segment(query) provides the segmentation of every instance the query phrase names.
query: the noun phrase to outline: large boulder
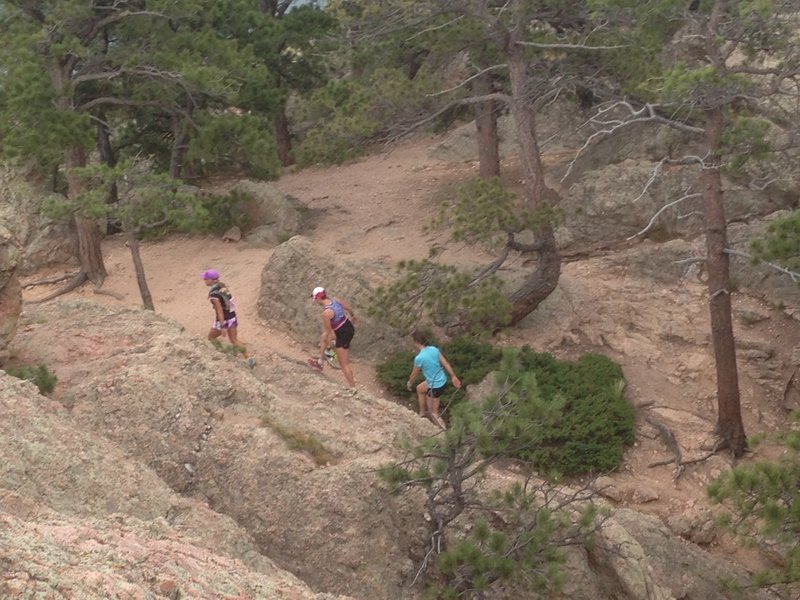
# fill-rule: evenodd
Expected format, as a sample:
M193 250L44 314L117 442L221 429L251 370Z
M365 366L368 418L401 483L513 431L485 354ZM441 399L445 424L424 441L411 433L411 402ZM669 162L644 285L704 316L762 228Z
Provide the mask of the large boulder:
M238 359L215 350L208 342L186 336L177 324L156 318L146 311L112 310L87 302L63 302L31 308L30 320L17 343L40 349L34 360L48 364L60 377L55 396L82 430L103 435L163 480L173 490L202 503L246 528L262 552L318 590L386 600L397 598L416 570L410 556L424 555L417 529L425 527L416 505L398 502L386 494L375 472L380 466L399 457L398 443L433 433L434 427L399 405L343 388L299 364L264 365L276 385L263 383ZM77 448L62 453L66 460L83 452Z
M65 407L39 395L34 385L0 373L0 469L0 544L3 548L3 576L0 586L2 598L28 598L51 592L56 583L64 598L106 598L114 595L107 591L122 586L137 597L160 597L159 590L176 590L181 597L211 597L222 588L250 597L270 599L295 598L322 600L295 577L279 568L260 551L250 535L232 519L211 510L206 503L180 497L132 453L106 440L101 432L84 429Z
M373 288L387 280L387 267L377 262L354 262L341 259L333 253L324 253L317 250L308 238L297 236L276 248L262 271L261 286L258 303L258 312L262 319L289 330L312 349L317 347L322 326L319 306L312 302L310 296L312 288L323 285L333 296L340 296L348 301L356 313L356 336L353 343L353 353L357 356L369 356L371 360L377 361L399 348L403 341L394 331L379 321L366 315Z
M44 214L43 207L50 193L26 179L24 172L20 169L0 165L0 243L8 243L14 246L18 255L16 263L20 272L25 273L33 271L40 267L66 263L74 260L77 248L77 241L68 223L56 221Z
M266 182L242 180L231 189L235 201L231 209L235 220L244 220L244 241L254 245L271 247L279 244L300 233L304 224L307 209L299 200L285 194L272 184Z
M616 591L611 597L633 600L725 600L731 598L729 584L745 586L749 583L748 574L679 537L673 535L658 518L627 509L618 509L605 523L589 553L591 569L604 582L606 592ZM765 600L771 595L757 589L744 588L737 595L738 599Z
M557 232L560 247L568 252L617 245L647 229L641 237L662 241L680 237L687 238L695 237L704 231L703 206L699 193L702 188L697 167L670 167L668 171L653 179L657 163L632 159L620 163L603 166L586 173L573 184L559 206L564 218ZM756 218L767 215L783 207L784 197L751 190L739 186L733 181L724 179L726 215L730 221Z

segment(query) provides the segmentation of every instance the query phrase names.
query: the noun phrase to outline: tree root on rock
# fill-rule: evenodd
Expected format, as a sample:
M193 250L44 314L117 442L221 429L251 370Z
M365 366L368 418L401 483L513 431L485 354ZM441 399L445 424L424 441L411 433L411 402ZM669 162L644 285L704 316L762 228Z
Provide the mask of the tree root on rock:
M675 463L676 469L673 480L676 483L687 465L695 464L706 460L713 456L721 449L727 446L729 442L719 437L712 448L704 455L698 458L687 460L683 460L681 451L674 434L668 425L652 416L648 415L644 419L657 430L662 440L674 456L669 459L655 462L648 465L649 468Z
M22 286L26 289L42 285L48 285L58 283L75 277L79 275L79 272L74 272L72 273L67 273L62 275L45 278L28 283Z
M79 287L88 280L87 274L82 270L72 276L72 280L67 283L64 287L42 298L28 301L30 304L37 304L46 302L69 292Z
M55 283L67 279L71 277L71 279L65 286L43 298L27 301L28 303L33 304L43 303L75 290L90 279L83 270L79 272L62 276L48 280L41 280L27 285L24 287L31 287L35 285L43 285L47 283ZM102 289L102 284L96 285L93 291L96 294L107 295L121 301L125 298L121 294L111 291Z

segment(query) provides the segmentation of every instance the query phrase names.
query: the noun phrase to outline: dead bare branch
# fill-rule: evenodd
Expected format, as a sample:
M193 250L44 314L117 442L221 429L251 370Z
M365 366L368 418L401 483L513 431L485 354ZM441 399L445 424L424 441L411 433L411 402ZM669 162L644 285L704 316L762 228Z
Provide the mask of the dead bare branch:
M32 304L37 304L46 302L69 292L79 287L88 280L87 274L82 270L73 276L72 280L65 285L64 287L54 292L43 298L29 301Z
M516 44L523 46L545 49L585 50L593 51L596 50L609 50L626 48L629 45L594 46L583 44L557 43L542 43L519 40Z
M664 125L695 135L703 134L703 128L693 126L660 115L657 111L664 106L648 103L637 109L629 101L616 101L601 107L596 115L584 125L593 124L603 128L591 134L576 152L575 156L569 164L561 182L565 181L571 173L577 160L587 148L597 141L613 134L622 129L638 123L652 123ZM610 118L603 117L619 109L627 111L625 118Z
M459 89L471 81L491 71L501 69L508 68L505 63L499 64L484 68L450 88L426 95L428 97L435 97L449 93Z
M664 211L677 204L686 200L700 197L703 195L699 193L693 193L691 194L687 194L661 207L652 217L644 229L633 235L625 239L629 241L645 234L651 229L657 219Z
M648 191L659 175L664 164L667 159L666 157L660 160L656 165L653 170L640 195L635 198L632 202L635 203L642 198Z
M498 257L491 263L485 267L482 271L475 275L474 279L465 287L470 288L474 287L487 278L497 272L509 255L511 249L510 245L506 245Z
M793 283L797 283L800 282L800 273L790 270L768 261L758 260L758 264L762 264L789 276ZM756 258L746 252L727 248L723 251L727 254L747 258L751 260Z
M415 33L406 39L410 41L416 38L431 32L443 29L452 25L463 19L465 15L458 15L458 16L444 23L438 25L432 26Z
M682 456L681 451L674 434L669 426L665 423L651 415L646 415L645 420L657 430L662 440L673 455L672 459L658 463L654 463L647 466L660 466L665 464L669 464L673 462L677 465L681 465L682 461Z
M124 295L108 290L106 290L100 287L93 288L93 293L99 295L105 295L110 296L120 301L124 300Z

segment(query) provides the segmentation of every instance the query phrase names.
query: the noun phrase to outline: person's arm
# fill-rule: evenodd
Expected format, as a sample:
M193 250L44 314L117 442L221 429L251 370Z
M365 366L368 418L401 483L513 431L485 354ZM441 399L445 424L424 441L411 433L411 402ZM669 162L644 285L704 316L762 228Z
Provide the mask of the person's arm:
M215 312L217 316L217 320L220 324L224 323L224 314L221 302L217 297L211 297L210 300L214 308Z
M333 314L333 310L327 308L322 311L323 332L320 339L320 350L319 359L322 360L324 356L324 351L329 348L335 337L331 324L331 319Z
M409 391L413 391L413 386L416 380L419 376L421 370L418 366L414 366L407 382L407 386L406 386Z
M356 319L356 318L352 308L346 301L340 298L335 298L339 303L344 308L350 319L354 324Z
M461 388L461 382L459 378L455 374L450 364L447 360L444 355L440 353L440 362L446 371L450 376L452 380L454 387L458 389Z

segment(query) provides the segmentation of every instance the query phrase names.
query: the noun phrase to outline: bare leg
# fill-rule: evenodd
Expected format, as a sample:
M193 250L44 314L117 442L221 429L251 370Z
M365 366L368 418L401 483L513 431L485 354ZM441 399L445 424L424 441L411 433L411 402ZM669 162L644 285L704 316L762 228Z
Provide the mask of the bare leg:
M421 383L416 386L416 391L418 399L419 405L419 415L424 417L428 416L429 412L427 402L427 396L428 386L426 381L422 381Z
M227 330L229 340L236 350L237 346L241 351L244 358L246 359L248 356L246 348L243 344L238 341L238 327L232 327Z
M212 341L220 337L223 333L223 331L211 328L209 332L208 337L208 339Z
M319 354L320 362L323 358L324 352L328 347L329 343L327 335L324 331L320 337ZM341 349L337 349L337 352Z
M349 359L349 349L341 348L337 348L336 350L341 369L350 387L355 387L355 381Z
M439 414L440 401L438 397L427 397L427 405L430 413L430 417L433 422L442 429L446 429L446 425L443 420Z

